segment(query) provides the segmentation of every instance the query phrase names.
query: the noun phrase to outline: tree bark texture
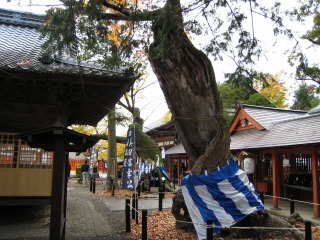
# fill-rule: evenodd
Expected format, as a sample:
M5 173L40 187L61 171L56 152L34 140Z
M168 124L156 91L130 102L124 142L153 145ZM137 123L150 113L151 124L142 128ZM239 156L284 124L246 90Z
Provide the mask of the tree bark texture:
M181 6L179 0L168 0L167 3L159 17L153 24L154 40L149 49L149 57L153 70L159 81L170 110L175 120L177 132L186 151L189 155L194 164L192 170L193 173L203 173L205 170L212 171L218 167L225 164L230 157L230 137L227 124L223 116L223 110L216 83L214 71L211 63L207 56L201 51L195 48L184 31Z

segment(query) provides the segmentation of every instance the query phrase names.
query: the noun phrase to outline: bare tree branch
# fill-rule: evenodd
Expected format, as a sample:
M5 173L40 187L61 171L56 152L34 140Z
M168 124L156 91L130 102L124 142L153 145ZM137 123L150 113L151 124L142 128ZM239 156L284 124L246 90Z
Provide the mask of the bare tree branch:
M320 47L320 43L310 38L304 38L314 44L319 45Z
M112 4L107 1L104 1L103 6L104 6L109 9L111 9L117 12L118 13L101 13L101 16L97 17L100 19L107 19L120 20L141 21L150 21L155 20L157 16L161 13L162 9L161 8L156 10L150 11L137 12L137 11L132 12L127 9L124 8L123 5L118 5Z
M303 81L307 80L308 81L313 81L319 84L320 84L320 81L310 77L311 78L295 78L295 80L299 80Z

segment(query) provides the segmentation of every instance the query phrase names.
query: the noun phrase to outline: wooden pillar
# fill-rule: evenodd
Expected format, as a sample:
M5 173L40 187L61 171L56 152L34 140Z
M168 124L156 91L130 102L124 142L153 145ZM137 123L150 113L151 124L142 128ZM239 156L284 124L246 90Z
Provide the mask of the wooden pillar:
M281 166L279 162L278 155L274 149L272 149L272 169L273 187L273 208L278 208L278 198L276 197L280 197L281 191L280 187L281 185L281 181L280 176Z
M65 157L64 161L65 167L65 177L63 189L64 191L64 196L63 203L64 201L63 208L63 213L65 221L66 223L66 214L67 208L66 210L67 204L67 193L68 177L69 161L68 162L69 158L69 153L67 152L65 152ZM65 235L65 234L66 233L62 234ZM65 232L65 227L64 230Z
M169 162L169 174L170 172L169 176L172 181L173 179L173 166L172 161L173 161L171 157L168 158Z
M20 147L21 142L19 139L19 141L14 139L13 144L14 144L14 148L13 159L12 168L17 168L18 166L18 161L19 157L17 156L20 154L18 154Z
M182 160L180 153L179 156L179 165L178 166L180 170L179 177L179 185L180 185L182 178L181 179L182 170L181 172Z
M319 180L318 182L319 177L318 170L317 153L315 147L313 146L311 150L312 167L312 171L313 195L313 203L316 205L313 205L313 213L315 218L319 218L320 216L320 206L315 204L320 204L319 199Z
M64 146L64 139L63 132L58 131L54 136L55 138L54 156L53 167L52 186L51 209L50 232L50 240L65 240L65 216L64 218L65 212L65 201L66 175L65 177L66 171L66 156Z

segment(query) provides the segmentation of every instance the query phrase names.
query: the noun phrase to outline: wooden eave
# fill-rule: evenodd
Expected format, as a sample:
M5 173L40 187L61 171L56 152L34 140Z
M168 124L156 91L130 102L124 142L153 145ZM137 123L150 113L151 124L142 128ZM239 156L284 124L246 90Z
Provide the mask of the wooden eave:
M47 38L42 38L38 29L45 20L43 16L0 8L0 109L0 132L8 132L15 133L31 131L51 126L58 120L65 126L76 124L96 126L101 119L106 116L123 95L133 84L138 77L130 67L106 67L93 60L83 61L78 61L74 54L65 52L57 53L52 50L52 45L44 50L43 45Z
M242 107L240 107L229 128L229 133L231 134L234 132L242 131L250 129L255 129L253 128L260 130L264 130L265 128L251 117Z
M82 124L95 126L110 110L133 83L135 79L131 76L100 78L96 78L93 76L83 76L81 80L79 76L30 72L25 72L11 71L12 75L7 69L6 73L0 73L0 105L1 109L0 118L0 131L5 132L23 132L51 126L58 120L64 121L67 127L73 124Z
M54 127L50 127L33 131L17 134L16 137L26 141L30 147L37 148L41 148L47 151L53 151L55 147L55 136L58 135L63 136L64 142L65 143L64 150L67 152L83 152L92 147L99 139L94 137L79 133L64 127L56 126L52 126Z

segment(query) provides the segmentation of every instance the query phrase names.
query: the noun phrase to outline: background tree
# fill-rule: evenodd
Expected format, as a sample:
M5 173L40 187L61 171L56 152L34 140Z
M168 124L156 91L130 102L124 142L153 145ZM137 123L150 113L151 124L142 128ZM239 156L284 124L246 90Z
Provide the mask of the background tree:
M311 49L311 51L319 51L320 43L320 25L319 0L312 0L310 1L300 1L301 5L293 10L288 12L289 15L299 21L304 22L309 18L313 18L313 25L311 28L307 26L308 31L301 38L308 41ZM318 58L316 59L310 59L307 53L300 48L300 45L296 45L296 46L293 50L289 59L290 63L297 66L296 71L296 75L297 79L302 80L309 80L315 83L317 88L317 92L319 92L320 77L320 71Z
M314 89L312 86L309 86L304 82L300 84L298 89L294 92L294 102L290 108L294 110L309 110L315 107L320 104L320 100L319 98L315 96Z
M280 80L280 75L278 74L274 76L268 75L266 77L263 81L257 80L255 84L255 89L262 95L274 106L278 108L284 108L288 107L288 104L286 104L286 97L287 89L284 85L284 82Z
M230 124L240 103L270 107L275 107L284 108L288 106L285 104L286 98L286 89L283 82L279 80L279 75L273 76L269 75L265 75L263 79L257 79L250 81L250 85L237 84L233 81L227 81L223 83L218 85L218 89L222 100L224 111L224 116L227 122Z
M225 82L223 83L218 85L218 87L220 95L223 105L223 115L226 120L228 124L230 124L239 106L239 104L243 103L247 104L263 106L267 106L269 107L273 106L266 98L265 96L255 90L254 88L250 89L245 88L241 88L241 86L236 86L231 82Z
M131 115L132 122L131 126L134 126L135 130L136 142L135 148L137 156L142 162L146 162L157 161L157 157L159 157L162 163L162 158L158 147L154 141L145 133L143 132L143 128L144 120L140 116L140 109L136 107L135 102L136 104L136 99L141 91L151 86L145 82L145 77L135 82L134 86L130 88L130 91L124 95L122 99L117 104L122 107L128 111Z
M106 160L109 159L109 152L105 150L109 149L108 136L108 126L107 128L109 121L107 117L100 121L96 127L85 125L72 125L71 128L75 131L85 134L94 136L100 139L98 143L96 144L97 148L96 147L97 151L98 159L102 159ZM125 141L125 137L121 138L122 137L116 137L116 147L112 147L117 150L116 151L116 156L123 159L124 155L125 147L124 143ZM85 153L84 154L84 155L89 156L91 150Z
M169 122L172 118L172 113L171 115L170 111L168 111L164 114L163 119L163 123L165 123Z

